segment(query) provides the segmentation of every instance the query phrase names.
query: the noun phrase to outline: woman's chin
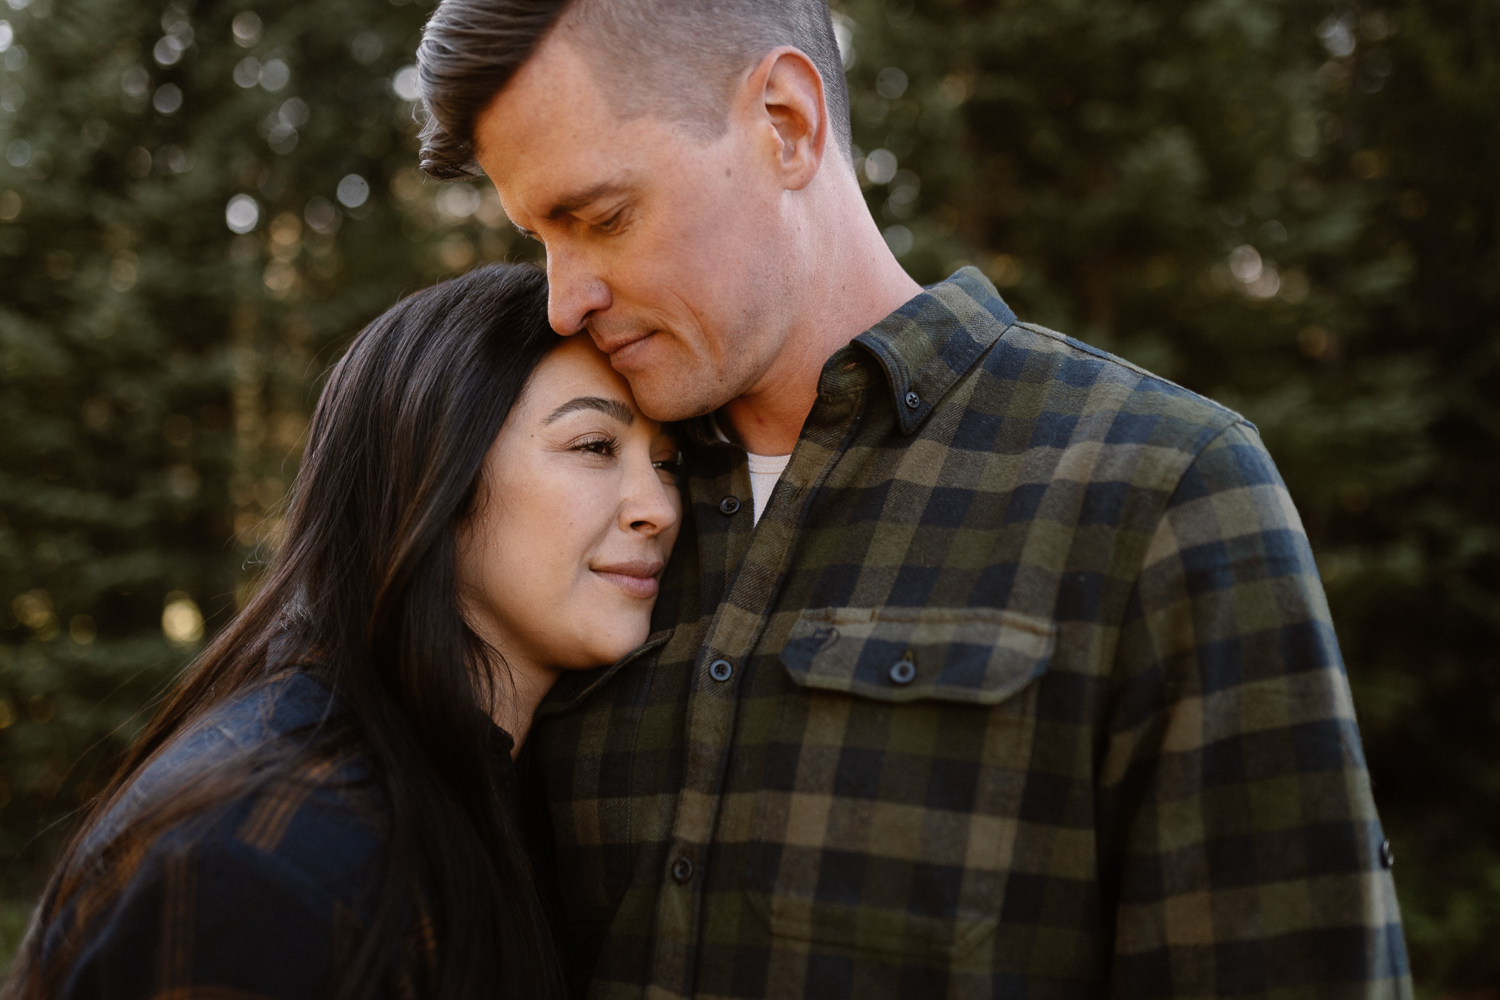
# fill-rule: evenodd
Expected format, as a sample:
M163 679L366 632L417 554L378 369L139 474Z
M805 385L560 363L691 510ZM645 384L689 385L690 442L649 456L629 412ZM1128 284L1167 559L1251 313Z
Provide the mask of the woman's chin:
M593 634L580 637L586 645L582 655L570 661L566 669L585 670L613 664L640 646L648 638L650 625L649 614L636 614L616 616L609 624L600 627L596 619L594 623L596 630Z

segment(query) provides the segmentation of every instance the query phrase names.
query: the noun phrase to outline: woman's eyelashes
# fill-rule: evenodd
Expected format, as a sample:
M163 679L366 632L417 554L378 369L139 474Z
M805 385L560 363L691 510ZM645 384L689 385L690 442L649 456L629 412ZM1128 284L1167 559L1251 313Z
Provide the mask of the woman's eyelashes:
M615 434L601 431L595 431L572 439L565 447L566 451L584 456L589 463L597 465L609 464L621 458L628 448ZM650 462L652 468L663 476L663 481L674 484L683 462L681 452L674 448L669 451L656 448Z
M619 439L609 434L593 434L584 438L575 440L569 447L570 451L607 458L615 458L619 452Z
M652 466L656 470L663 485L680 489L679 478L683 470L683 457L681 452L674 450L668 453L658 452L658 457L652 461Z

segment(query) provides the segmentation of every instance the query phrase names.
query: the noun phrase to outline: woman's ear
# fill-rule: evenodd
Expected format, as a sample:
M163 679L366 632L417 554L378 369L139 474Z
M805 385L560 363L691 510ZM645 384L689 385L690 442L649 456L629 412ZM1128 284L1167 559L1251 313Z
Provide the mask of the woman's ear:
M828 117L821 75L806 54L795 48L783 46L767 54L747 79L742 92L750 114L761 119L774 141L775 169L787 190L799 190L807 186L817 174L826 150L828 131Z

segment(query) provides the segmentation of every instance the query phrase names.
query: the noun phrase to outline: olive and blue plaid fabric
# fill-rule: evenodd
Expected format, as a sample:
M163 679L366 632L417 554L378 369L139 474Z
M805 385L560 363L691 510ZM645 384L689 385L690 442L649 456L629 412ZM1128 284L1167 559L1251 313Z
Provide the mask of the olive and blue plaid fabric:
M594 998L898 998L1410 997L1400 918L1339 651L1304 529L1256 430L1237 414L1077 341L1017 320L979 272L967 268L914 299L828 360L800 441L756 526L744 451L692 426L684 486L690 522L669 568L651 642L612 668L565 677L542 707L532 747L547 790L579 981Z

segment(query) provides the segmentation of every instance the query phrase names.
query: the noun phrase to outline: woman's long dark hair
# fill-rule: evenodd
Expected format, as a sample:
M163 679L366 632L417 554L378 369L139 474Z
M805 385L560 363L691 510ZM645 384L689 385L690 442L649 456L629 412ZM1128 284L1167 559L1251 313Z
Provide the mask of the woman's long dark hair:
M379 990L414 912L413 873L418 871L437 940L436 997L497 996L539 998L563 995L560 967L522 834L488 766L493 747L491 685L505 682L502 666L466 624L455 598L455 533L473 506L487 451L538 363L558 341L547 325L545 277L533 267L494 264L410 296L366 327L334 370L317 405L308 446L285 519L283 541L256 595L208 646L126 756L119 773L86 814L39 909L38 926L66 902L91 828L167 742L211 709L266 679L272 639L313 653L349 724L327 740L353 738L372 758L387 793L391 816L380 899L359 943L343 960L340 996L369 997ZM210 785L220 799L245 791L248 780L243 759L221 766ZM8 987L24 996L39 943L33 932ZM289 773L294 760L283 753L269 769Z

